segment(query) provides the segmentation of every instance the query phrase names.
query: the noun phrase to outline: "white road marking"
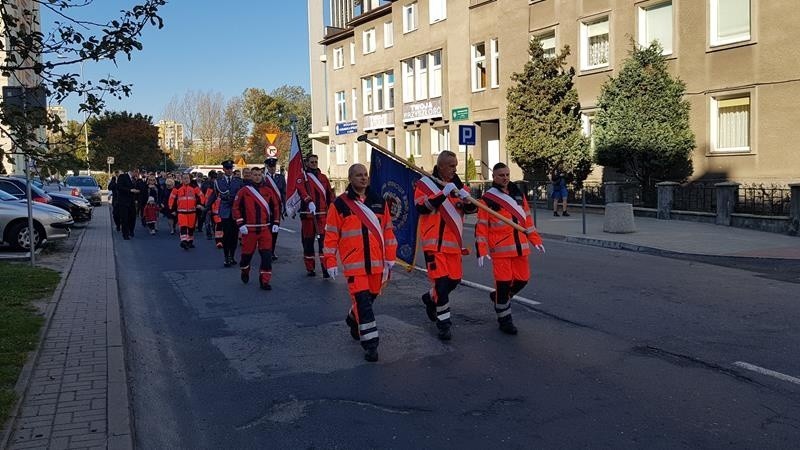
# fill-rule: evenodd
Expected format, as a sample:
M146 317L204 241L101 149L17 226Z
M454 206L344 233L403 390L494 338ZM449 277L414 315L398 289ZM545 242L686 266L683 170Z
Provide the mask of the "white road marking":
M461 284L469 287L487 292L492 292L496 289L484 285L467 280L462 279L460 283ZM516 301L531 306L541 305L541 302L525 298L517 295L512 298ZM427 273L427 269L417 266L413 266L417 270Z
M282 227L279 226L279 230L285 231L291 233L296 233L296 231L294 230Z
M733 363L733 365L738 367L758 373L764 375L773 377L777 379L795 384L800 385L800 378L798 378L791 376L778 372L764 368L746 362L738 361Z

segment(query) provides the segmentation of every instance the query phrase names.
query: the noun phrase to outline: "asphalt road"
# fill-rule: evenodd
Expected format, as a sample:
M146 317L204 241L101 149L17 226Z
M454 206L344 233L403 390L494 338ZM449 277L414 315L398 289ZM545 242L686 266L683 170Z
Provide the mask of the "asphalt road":
M137 447L142 448L490 448L795 448L800 440L800 385L733 365L741 361L800 378L799 284L771 279L758 272L545 240L547 254L532 256L534 278L520 295L542 304L513 306L519 336L500 334L486 292L462 286L455 292L453 342L439 343L418 298L428 287L423 273L398 271L376 304L381 340L379 364L365 363L360 346L351 340L343 320L349 304L343 280L307 279L302 266L298 234L281 232L272 292L259 291L256 281L243 286L235 268L223 269L220 252L202 236L193 251L180 250L177 238L163 232L152 238L139 227L135 240L115 239ZM477 269L474 256L465 258L465 279L491 286L490 271Z

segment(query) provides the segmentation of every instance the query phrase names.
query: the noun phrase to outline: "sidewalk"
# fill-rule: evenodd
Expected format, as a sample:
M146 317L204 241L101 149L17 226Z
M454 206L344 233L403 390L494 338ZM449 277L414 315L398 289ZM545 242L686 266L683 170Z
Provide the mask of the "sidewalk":
M543 237L590 245L654 253L669 253L721 257L800 260L800 237L694 222L635 217L636 233L620 234L607 233L603 231L604 215L586 212L586 234L582 234L582 217L580 208L571 208L569 217L554 217L551 210L537 209L537 228ZM475 216L468 216L468 223L474 224Z
M77 246L74 262L67 274L61 292L54 297L55 309L44 330L45 337L38 352L21 406L15 415L12 434L7 444L9 449L49 448L56 449L68 448L127 449L132 448L132 440L114 254L109 214L101 206Z

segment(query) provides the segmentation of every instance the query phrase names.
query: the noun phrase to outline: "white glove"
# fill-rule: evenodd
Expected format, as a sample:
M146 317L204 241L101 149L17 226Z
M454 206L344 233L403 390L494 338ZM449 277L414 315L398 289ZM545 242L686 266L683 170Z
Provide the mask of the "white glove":
M535 247L538 251L542 253L546 253L545 248L542 244L539 244L535 245Z
M461 200L464 200L470 197L470 193L465 190L466 189L460 189L462 190L458 190L458 195Z
M272 233L278 233L279 229L279 225L273 225L272 228Z
M385 264L385 268L390 271L391 271L395 264L395 261L386 261Z
M327 273L330 275L331 279L335 279L338 274L338 266L335 266L327 269Z
M313 201L308 204L308 211L312 214L314 214L316 211L316 206Z
M447 183L442 190L442 192L445 196L449 196L454 190L458 190L454 183Z
M246 235L248 234L248 230L247 226L243 225L239 228L240 235Z
M482 268L484 266L485 260L486 259L491 260L491 257L488 255L484 255L486 256L480 256L478 259L478 266Z

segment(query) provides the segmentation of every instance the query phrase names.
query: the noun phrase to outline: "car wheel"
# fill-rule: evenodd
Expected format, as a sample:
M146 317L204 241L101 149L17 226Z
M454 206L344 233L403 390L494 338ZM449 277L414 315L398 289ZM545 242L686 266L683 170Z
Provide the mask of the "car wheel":
M16 224L9 230L8 241L15 250L22 251L30 250L30 235L27 222L20 222ZM35 248L40 247L43 235L38 226L34 225L34 242Z

